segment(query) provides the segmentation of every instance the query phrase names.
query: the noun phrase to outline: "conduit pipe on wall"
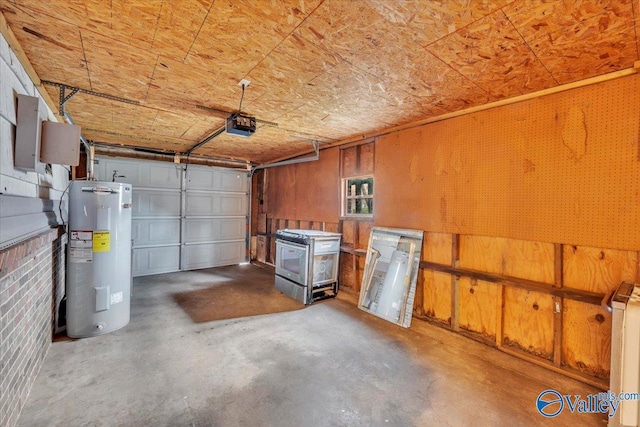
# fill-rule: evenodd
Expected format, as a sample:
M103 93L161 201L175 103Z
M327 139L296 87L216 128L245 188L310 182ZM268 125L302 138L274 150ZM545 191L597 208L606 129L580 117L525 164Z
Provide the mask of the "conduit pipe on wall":
M315 154L311 156L300 158L296 158L259 165L251 169L251 177L256 170L266 169L273 167L283 166L288 165L301 163L315 161L319 160L319 146L317 141L310 141L313 147Z
M83 135L81 133L80 140L85 149L86 154L87 152L87 157L89 158L91 151L90 145ZM91 180L93 177L93 162L87 161L87 180ZM64 117L70 124L75 125L74 121L67 111L65 110L63 118Z

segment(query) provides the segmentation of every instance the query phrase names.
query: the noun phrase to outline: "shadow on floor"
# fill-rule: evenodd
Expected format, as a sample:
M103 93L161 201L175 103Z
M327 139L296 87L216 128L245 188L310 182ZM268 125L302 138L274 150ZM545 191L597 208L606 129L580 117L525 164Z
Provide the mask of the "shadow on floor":
M260 315L304 309L304 305L284 295L275 289L272 281L265 282L249 279L247 280L236 280L214 285L208 288L174 294L173 298L190 317L196 323Z

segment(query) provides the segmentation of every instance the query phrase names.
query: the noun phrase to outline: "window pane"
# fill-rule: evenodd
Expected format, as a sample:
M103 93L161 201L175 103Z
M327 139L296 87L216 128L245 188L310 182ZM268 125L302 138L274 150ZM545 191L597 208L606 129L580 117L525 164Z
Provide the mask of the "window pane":
M370 178L358 179L348 179L347 182L347 189L346 187L347 196L373 195L373 179L371 176Z
M365 215L369 216L373 214L373 177L360 177L356 178L348 178L343 180L344 190L344 198L343 202L344 212L345 215Z

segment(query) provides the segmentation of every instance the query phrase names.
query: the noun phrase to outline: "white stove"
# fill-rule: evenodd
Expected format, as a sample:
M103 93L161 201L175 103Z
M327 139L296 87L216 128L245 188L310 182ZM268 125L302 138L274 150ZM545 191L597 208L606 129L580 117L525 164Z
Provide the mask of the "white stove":
M319 300L336 296L338 291L338 274L341 234L314 230L294 229L281 229L276 232L276 270L275 285L276 289L306 305Z

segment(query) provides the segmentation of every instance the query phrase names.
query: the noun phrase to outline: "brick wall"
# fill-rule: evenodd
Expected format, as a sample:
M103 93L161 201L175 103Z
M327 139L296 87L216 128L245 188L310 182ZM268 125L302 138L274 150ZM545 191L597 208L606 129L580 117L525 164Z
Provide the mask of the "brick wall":
M57 289L64 290L64 248L66 244L66 235L56 228L0 252L0 426L14 426L51 342L52 328L54 320L53 304L61 295L55 295ZM17 53L21 49L15 38L4 32L0 35L0 119L0 194L55 200L61 199L69 181L69 172L64 165L52 165L51 173L39 173L20 170L14 167L14 148L17 119L16 114L17 94L42 97L37 86L32 81L39 81L36 75L29 75L30 65L21 62ZM48 105L48 120L58 121ZM0 233L3 224L0 220Z
M49 231L0 252L0 426L12 426L16 424L19 415L50 346L54 326L56 293L64 289L65 271L65 251L67 235L62 233L62 228L54 228Z

